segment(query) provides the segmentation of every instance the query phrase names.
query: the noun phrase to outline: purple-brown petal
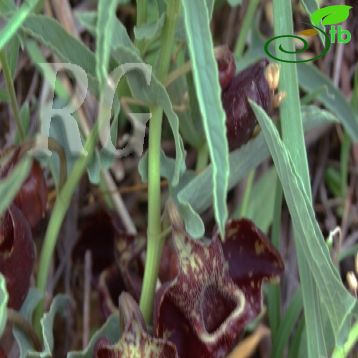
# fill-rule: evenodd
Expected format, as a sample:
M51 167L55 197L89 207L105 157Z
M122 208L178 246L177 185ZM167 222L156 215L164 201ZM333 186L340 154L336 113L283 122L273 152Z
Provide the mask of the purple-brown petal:
M229 144L231 150L235 149L246 143L251 137L254 131L257 122L254 114L248 101L249 98L254 101L262 107L270 114L272 113L274 91L270 88L265 76L265 70L269 63L268 60L264 59L257 62L238 74L231 80L229 84L222 93L222 101L224 109L226 113L226 117L227 132Z
M36 226L45 215L47 207L47 203L48 191L46 182L43 173L42 169L38 163L34 161L28 177L22 186L20 190L15 198L14 202L22 212L29 222L32 228Z
M222 46L216 49L216 57L218 65L219 80L222 90L225 90L229 85L235 75L236 69L236 65L233 53L229 50L228 46Z
M13 204L0 219L0 272L5 276L6 280L7 289L9 293L9 308L19 309L25 299L30 286L30 282L35 258L35 251L30 227L28 222L18 208Z
M36 226L44 216L47 208L47 203L48 191L46 181L44 177L42 169L37 161L34 159L29 175L21 187L14 200L16 205L22 212L25 217L29 222L32 228ZM1 169L0 178L4 178L10 173L21 158L21 149L16 149L6 165Z
M156 335L160 337L164 335L177 344L177 348L182 356L189 356L191 352L189 347L197 346L195 357L224 357L232 348L239 336L246 323L254 318L254 312L247 303L243 293L230 277L227 264L225 260L219 239L215 238L209 243L194 241L187 237L179 236L175 240L180 264L178 276L169 283L165 284L157 294L155 306L154 325ZM174 321L169 315L177 317ZM188 339L191 344L186 344Z
M271 280L278 277L284 271L284 265L281 256L273 246L265 235L258 229L254 223L249 220L242 219L240 220L234 220L229 222L226 227L226 234L225 239L222 245L224 254L229 266L230 275L233 280L243 291L246 297L254 308L256 315L261 311L261 286L263 281Z
M144 320L140 312L137 302L127 293L122 293L119 299L119 307L122 331L122 335L118 343L114 345L108 345L105 340L102 339L96 346L95 356L99 358L111 358L118 357L127 358L138 357L177 358L178 356L175 346L170 342L165 339L152 337L146 332Z
M73 261L78 265L82 265L87 250L91 250L92 262L92 270L95 278L97 279L101 272L113 263L115 259L114 250L114 242L116 234L116 229L114 221L115 218L104 210L99 210L81 219L79 226L80 235L72 254Z

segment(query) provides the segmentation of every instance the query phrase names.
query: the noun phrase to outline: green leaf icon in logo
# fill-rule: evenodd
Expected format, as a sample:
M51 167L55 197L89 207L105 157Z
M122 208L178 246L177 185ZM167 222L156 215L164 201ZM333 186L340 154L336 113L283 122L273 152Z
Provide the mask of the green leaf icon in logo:
M322 21L322 25L334 25L343 22L348 18L350 10L353 7L346 5L335 5L331 6L328 6L317 10L312 13L310 17L312 25L318 26Z

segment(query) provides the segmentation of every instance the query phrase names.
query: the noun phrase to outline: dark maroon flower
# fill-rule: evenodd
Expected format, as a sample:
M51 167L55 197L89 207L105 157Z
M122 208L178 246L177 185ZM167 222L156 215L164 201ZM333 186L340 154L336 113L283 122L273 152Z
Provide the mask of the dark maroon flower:
M144 357L173 358L178 357L176 347L170 342L165 339L152 337L146 332L144 320L140 312L137 302L127 293L122 293L119 299L119 307L121 323L121 330L122 334L118 343L114 345L110 345L106 339L101 339L97 342L95 350L95 357L100 358L120 358Z
M279 255L262 233L250 222L246 220L228 222L226 239L223 245L216 234L210 242L194 241L183 235L179 235L174 239L180 264L178 274L173 280L162 285L156 296L154 319L155 333L157 337L168 337L176 345L180 357L192 356L199 357L224 357L230 352L237 341L245 325L253 319L260 313L262 301L261 287L262 281L277 277L283 271L283 264ZM247 260L241 259L247 255Z
M101 308L104 318L108 318L112 313L118 313L118 306L117 308L118 297L120 296L121 292L125 290L125 287L119 270L116 265L112 265L112 266L103 271L102 272L99 277L98 284L98 289L100 301Z
M118 311L117 306L118 298L122 291L127 291L139 302L143 276L143 264L142 255L144 254L145 246L145 241L144 237L136 237L121 232L116 234L114 255L117 263L102 271L99 278L98 287L100 295L101 306L105 317L108 317L109 315Z
M35 227L44 216L47 208L47 196L48 194L46 182L41 168L38 162L34 160L29 174L16 196L14 202L16 205L22 212L25 217L29 222L32 228ZM0 178L5 178L19 161L21 157L21 150L17 148L11 158L0 172Z
M7 289L9 293L9 308L19 309L24 301L30 286L30 281L35 258L35 251L32 239L31 229L28 222L25 218L20 210L13 204L0 219L0 272L5 276L6 280Z
M250 220L244 219L240 220L234 220L229 222L227 227L225 240L222 244L224 256L229 265L229 270L230 276L233 280L242 290L248 300L251 298L251 303L257 316L261 310L261 300L257 299L261 294L261 285L264 280L273 280L281 274L284 268L284 265L280 255L267 238Z
M222 89L222 101L226 116L227 133L230 150L236 149L247 142L252 136L257 122L248 100L251 99L265 109L268 114L272 114L274 108L278 107L283 98L282 94L274 94L278 86L279 76L279 68L277 64L271 63L266 59L260 60L235 76L235 63L233 55L226 47L217 50L217 57L219 72L219 78Z
M87 250L91 250L92 262L92 271L96 280L102 271L109 267L115 261L114 248L115 237L117 233L115 224L116 217L104 210L99 210L80 219L79 230L80 233L79 238L72 252L72 259L77 265L81 265L84 261L85 254Z

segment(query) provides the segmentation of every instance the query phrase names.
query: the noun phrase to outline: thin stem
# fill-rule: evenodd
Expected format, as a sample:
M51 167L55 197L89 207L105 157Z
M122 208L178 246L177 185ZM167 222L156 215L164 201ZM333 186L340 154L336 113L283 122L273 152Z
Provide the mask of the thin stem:
M161 193L160 170L160 159L161 137L163 109L159 107L155 107L152 112L152 117L149 124L149 146L148 153L149 157L148 172L148 227L147 234L148 240L146 261L143 284L140 301L140 308L147 323L151 321L155 289L164 239L160 239L161 233ZM179 0L168 0L167 11L160 51L159 56L159 61L157 69L157 75L159 80L163 82L168 72L170 64L170 58L174 41L176 22L179 10Z
M164 240L160 239L161 227L161 197L160 174L160 151L162 120L162 108L156 107L153 112L149 127L149 139L148 190L148 205L147 252L142 290L140 300L140 307L146 322L150 321L152 314L152 310L155 290L162 250Z
M24 140L25 136L25 131L23 127L20 112L18 105L14 86L14 82L12 78L11 72L7 61L6 55L4 51L0 51L0 60L3 70L5 80L7 89L10 97L10 102L15 120L16 122L17 129L20 137L21 142Z
M171 72L165 82L165 87L167 87L179 78L185 75L191 71L192 70L192 66L191 61L187 61L179 67L177 68L172 72Z
M60 192L54 206L52 214L46 232L43 246L41 251L37 282L37 288L43 293L45 293L48 276L50 269L50 265L56 245L58 234L70 203L72 196L76 189L80 180L88 165L93 155L99 134L98 124L97 124L92 130L85 144L85 149L88 153L86 156L82 155L75 163L70 176L68 178L63 188ZM44 300L41 300L35 312L35 327L38 333L40 329L40 320L44 311Z
M257 7L260 1L261 0L250 0L248 3L248 8L244 17L244 19L240 32L238 40L236 44L235 51L235 56L238 60L240 58L243 52L245 45L247 37L247 35L252 25L252 23L255 13Z

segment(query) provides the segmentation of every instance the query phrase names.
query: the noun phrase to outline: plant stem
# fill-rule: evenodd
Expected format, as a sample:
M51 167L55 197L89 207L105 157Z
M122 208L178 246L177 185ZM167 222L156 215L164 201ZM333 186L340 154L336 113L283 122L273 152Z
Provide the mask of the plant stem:
M4 51L0 51L0 60L3 70L5 80L7 89L10 97L10 102L15 120L21 143L24 140L25 136L25 132L23 127L19 109L16 96L14 85L14 81L13 81L11 73L7 60L6 55Z
M140 301L140 307L146 322L150 322L152 315L154 296L160 261L164 240L160 238L161 234L161 198L160 165L161 134L163 110L159 107L155 107L152 112L152 117L149 124L148 174L148 223L147 236L148 240L147 247L147 253L143 284ZM168 0L166 19L164 25L157 72L158 78L163 83L168 72L170 63L170 58L174 42L176 22L179 10L179 0Z
M58 234L70 203L72 196L76 189L81 178L92 158L99 135L99 125L98 121L92 130L85 144L85 149L88 153L87 156L83 155L76 161L72 170L55 203L45 236L44 243L41 252L37 280L37 288L44 294L45 294L48 275L50 269L50 265L56 245ZM38 333L40 329L40 320L44 311L44 299L42 299L35 312L35 328Z
M235 47L235 56L238 60L239 59L243 53L247 36L248 33L252 25L252 23L255 13L257 7L260 1L261 0L250 0L248 3L248 8L246 12L242 26L240 30L240 32L238 40Z

